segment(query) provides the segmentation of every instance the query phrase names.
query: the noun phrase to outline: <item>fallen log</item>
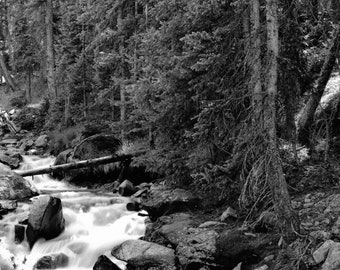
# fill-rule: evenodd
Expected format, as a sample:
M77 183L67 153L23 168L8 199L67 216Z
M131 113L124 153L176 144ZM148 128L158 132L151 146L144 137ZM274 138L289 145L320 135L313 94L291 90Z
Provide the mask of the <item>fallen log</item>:
M65 171L69 170L82 168L87 167L100 165L117 162L129 160L132 158L132 155L124 155L116 156L118 155L113 155L111 156L107 156L93 159L78 161L70 163L52 166L34 169L30 170L22 171L14 171L18 174L24 177L26 176L30 176L50 173L58 171Z

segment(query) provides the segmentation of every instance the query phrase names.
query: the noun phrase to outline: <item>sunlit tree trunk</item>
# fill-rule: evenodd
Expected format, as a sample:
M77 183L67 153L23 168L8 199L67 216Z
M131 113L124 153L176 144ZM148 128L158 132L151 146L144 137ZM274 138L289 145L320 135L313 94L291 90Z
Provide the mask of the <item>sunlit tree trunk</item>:
M48 90L50 97L56 98L57 96L57 90L55 80L55 60L54 47L53 26L53 1L51 0L46 0L45 7L46 5L46 15L45 19L46 27L46 41L47 63L47 76Z
M276 104L277 92L278 70L279 39L278 36L278 16L277 12L278 6L277 0L266 0L266 11L267 33L267 54L268 64L267 81L265 107L265 126L267 134L269 146L268 151L267 167L266 171L267 175L267 179L271 189L275 211L278 217L283 235L288 236L289 238L294 236L294 230L298 231L299 225L292 209L289 195L285 179L279 154L277 142L276 121Z

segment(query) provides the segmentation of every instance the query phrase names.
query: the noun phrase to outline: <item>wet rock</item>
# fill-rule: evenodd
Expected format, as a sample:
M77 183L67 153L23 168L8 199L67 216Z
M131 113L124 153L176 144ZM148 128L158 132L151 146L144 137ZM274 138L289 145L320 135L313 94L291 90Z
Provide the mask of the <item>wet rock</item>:
M189 228L183 232L182 235L183 236L176 249L177 256L180 264L183 269L198 269L204 266L217 267L218 265L215 260L216 250L216 241L218 237L218 233L214 230L195 228Z
M124 180L119 186L118 189L118 193L123 196L130 196L134 194L137 190L137 189L133 184L133 183L128 180Z
M141 203L142 209L146 210L149 214L151 219L155 220L159 217L165 214L171 214L171 213L187 211L193 209L199 205L200 199L189 191L182 189L168 189L161 185L156 185L151 187L147 195L141 198Z
M68 256L63 253L58 253L60 254L53 254L44 256L38 260L36 264L34 265L34 269L54 269L61 268L67 266L69 260Z
M48 135L43 135L39 136L36 140L35 143L34 143L37 148L45 148L47 147L49 138Z
M0 171L0 200L22 200L30 198L34 196L38 195L37 189L30 182L14 172L10 171Z
M330 248L328 252L327 258L322 266L321 270L336 270L340 268L340 243L333 243Z
M57 155L56 160L55 160L53 165L59 165L64 164L69 162L69 158L72 152L72 149L68 149L61 152ZM57 172L59 171L56 171L52 173L52 175L54 178L58 178L60 179L64 178L65 174L63 171Z
M44 238L48 240L56 237L64 230L65 226L65 221L63 216L61 200L57 198L50 196L44 195L46 196L42 196L31 205L30 211L26 233L28 243L32 248L34 244L39 238Z
M140 202L139 202L135 200L134 201L127 203L126 207L128 211L135 211L137 212L141 210Z
M0 200L0 214L3 215L7 214L9 212L14 211L17 207L17 201L13 200Z
M233 220L238 218L238 216L237 211L232 208L233 207L228 207L226 211L223 212L220 218L221 222L229 221L227 220L229 219Z
M127 262L131 269L139 267L144 267L147 269L149 269L145 267L161 267L158 269L166 269L165 267L175 267L175 254L174 250L157 244L141 240L127 240L113 249L111 252L112 255L118 259Z
M24 240L25 234L25 226L16 224L14 228L15 243L19 244L20 243Z
M21 142L20 149L20 150L24 151L28 151L34 144L34 141L31 139L25 139Z
M6 152L4 153L0 153L0 162L8 166L12 169L17 169L20 165L21 160L22 162L22 156L18 153Z
M110 260L107 256L103 255L99 256L94 266L93 265L93 270L120 270L120 268Z

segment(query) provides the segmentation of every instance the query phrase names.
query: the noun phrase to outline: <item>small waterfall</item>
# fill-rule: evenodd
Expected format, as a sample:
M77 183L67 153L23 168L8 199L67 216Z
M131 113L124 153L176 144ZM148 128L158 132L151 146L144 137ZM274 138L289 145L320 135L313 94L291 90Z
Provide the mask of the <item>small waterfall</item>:
M46 255L59 253L63 253L68 256L69 260L68 266L61 269L72 270L87 270L92 269L97 259L100 255L105 254L113 261L123 269L125 269L125 264L117 260L110 255L110 251L113 247L126 240L131 239L137 239L145 234L145 217L138 216L138 213L130 212L126 210L126 203L129 202L129 198L125 198L111 193L97 193L77 188L66 183L52 179L46 175L41 176L36 176L30 180L36 185L39 190L49 190L49 194L61 199L63 206L63 212L66 226L64 232L56 238L51 240L39 239L30 252L26 241L20 244L14 244L14 226L20 220L27 216L29 209L29 204L20 203L16 211L5 216L0 225L0 266L2 261L16 262L17 269L24 270L31 270L39 258ZM21 170L25 170L49 165L53 163L54 158L41 158L25 156Z

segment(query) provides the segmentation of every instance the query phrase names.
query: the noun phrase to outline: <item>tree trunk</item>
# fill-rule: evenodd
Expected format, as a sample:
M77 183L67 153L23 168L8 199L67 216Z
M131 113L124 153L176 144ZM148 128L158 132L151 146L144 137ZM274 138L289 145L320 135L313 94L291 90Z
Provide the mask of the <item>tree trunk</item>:
M262 68L261 57L261 48L260 25L260 4L259 0L252 0L251 3L252 30L251 37L252 35L252 52L253 58L250 64L252 68L251 86L253 90L252 95L252 103L254 110L253 118L254 122L260 122L261 109L262 105L263 93L261 81L261 72Z
M123 155L119 156L111 155L113 156L108 156L94 159L84 160L76 162L59 165L51 166L29 170L23 171L16 171L16 173L24 177L27 176L31 176L35 175L44 174L60 171L65 171L69 170L76 169L93 166L97 165L101 165L111 163L122 161L131 160L132 155Z
M5 79L7 84L8 84L10 88L13 92L17 92L20 91L20 90L16 83L9 72L7 68L3 54L2 50L0 53L0 66L2 73Z
M47 63L47 79L49 96L53 98L57 98L57 90L55 82L55 62L54 47L53 26L53 0L46 0L46 15L45 19L46 27L46 41Z
M28 83L26 91L26 99L28 103L30 103L32 98L31 95L31 84L32 70L30 69L26 72L28 73L27 75L28 79Z
M265 125L269 144L267 166L267 179L271 189L274 206L274 208L279 219L282 232L282 234L290 238L294 236L294 230L298 231L299 226L297 220L294 216L286 183L278 150L276 128L276 105L277 91L278 69L278 64L277 60L279 51L278 24L278 16L277 12L278 6L277 0L266 0L267 41L268 64L267 83L267 96L265 106Z
M120 87L120 111L121 131L121 139L123 143L125 140L125 131L126 111L126 100L125 87L122 81L124 77L124 65L125 65L123 57L124 57L124 49L123 40L121 40L119 46L119 53L121 58L122 56L121 67L121 72L120 76L121 76L120 84L119 89ZM118 16L117 23L118 31L121 32L122 30L122 22L123 16L122 11L122 7L120 6L118 10Z
M337 56L339 51L340 39L340 29L339 24L336 29L335 35L327 56L324 62L318 79L316 83L316 87L312 91L306 104L302 110L299 115L298 124L298 141L304 145L311 146L310 139L310 130L313 123L314 114L323 94L332 72L335 65Z

